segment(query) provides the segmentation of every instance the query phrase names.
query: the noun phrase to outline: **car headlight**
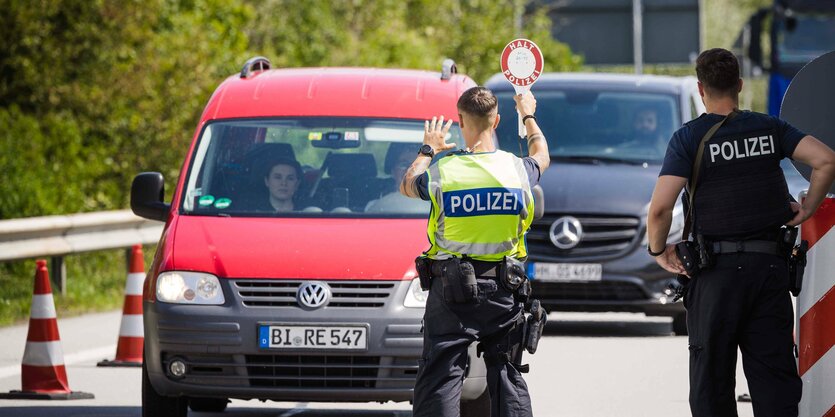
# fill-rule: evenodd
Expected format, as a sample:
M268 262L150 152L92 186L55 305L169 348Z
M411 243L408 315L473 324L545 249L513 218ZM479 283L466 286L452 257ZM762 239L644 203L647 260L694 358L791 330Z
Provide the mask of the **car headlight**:
M217 277L206 273L177 271L163 272L157 277L156 294L157 300L168 303L185 304L214 305L220 305L224 303L225 299Z
M404 302L404 307L425 308L428 295L428 291L424 291L421 289L419 277L412 280L412 281L408 289Z
M677 204L674 206L672 220L670 230L668 234L667 241L669 243L677 243L681 238L681 233L683 229L684 225L684 221L683 208L682 204Z

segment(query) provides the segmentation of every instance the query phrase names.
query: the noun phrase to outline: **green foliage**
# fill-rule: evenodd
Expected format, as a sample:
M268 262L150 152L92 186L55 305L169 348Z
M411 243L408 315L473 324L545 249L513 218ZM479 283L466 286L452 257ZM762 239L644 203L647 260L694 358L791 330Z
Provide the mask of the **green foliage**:
M461 71L481 83L500 70L498 60L500 52L509 41L515 38L513 1L499 2L488 0L451 1L439 0L360 0L336 2L313 0L306 3L307 7L293 7L299 4L291 0L252 1L256 17L247 30L253 52L272 58L272 62L279 67L320 66L363 66L416 68L437 71L443 58L454 58ZM551 22L544 11L535 11L524 20L522 35L536 41L545 56L546 71L577 70L582 62L580 57L571 53L568 47L552 39L550 35Z
M12 178L0 187L5 195L0 202L0 218L7 218L125 208L131 179L140 170L162 171L170 181L176 178L200 111L215 85L238 66L246 55L247 39L238 29L252 17L250 8L225 0L167 1L109 1L67 0L59 2L45 2L44 7L33 7L29 2L11 1L0 9L0 59L0 150L0 169Z
M120 308L124 302L124 291L127 274L126 254L124 250L112 250L69 256L65 258L67 273L67 294L62 296L53 283L53 294L59 319L74 314ZM35 264L33 260L5 263L0 266L0 326L25 322L29 315L34 284ZM150 266L155 249L155 245L143 248L146 268Z

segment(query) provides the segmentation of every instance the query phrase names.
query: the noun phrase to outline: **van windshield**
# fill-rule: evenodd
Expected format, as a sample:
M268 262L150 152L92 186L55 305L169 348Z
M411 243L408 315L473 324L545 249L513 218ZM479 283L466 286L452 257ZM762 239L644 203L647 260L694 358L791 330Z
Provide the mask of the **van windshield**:
M796 64L805 64L828 51L835 49L835 16L824 14L795 14L790 21L780 21L777 34L777 53L781 63Z
M414 120L330 117L300 117L218 121L207 124L201 135L191 163L182 202L182 212L191 215L269 217L427 217L430 203L402 196L398 189L401 178L416 157L423 138L424 120ZM456 123L450 131L448 141L461 145L460 130Z
M547 138L552 158L563 159L611 161L631 163L659 163L663 160L670 137L681 124L676 96L671 94L624 91L609 91L585 89L536 91L537 107L537 122ZM499 93L498 97L501 120L497 132L501 149L518 155L521 151L517 125L517 115L511 93Z

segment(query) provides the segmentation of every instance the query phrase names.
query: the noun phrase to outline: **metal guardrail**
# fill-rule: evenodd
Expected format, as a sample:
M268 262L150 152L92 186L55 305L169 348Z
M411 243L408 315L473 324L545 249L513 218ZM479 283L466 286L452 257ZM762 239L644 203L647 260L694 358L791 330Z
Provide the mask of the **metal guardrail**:
M66 274L62 258L66 255L107 249L128 248L135 244L154 244L158 242L162 231L163 223L138 217L129 210L119 210L79 214L0 220L0 261L9 261L40 257L52 257L51 276L61 292L65 292Z

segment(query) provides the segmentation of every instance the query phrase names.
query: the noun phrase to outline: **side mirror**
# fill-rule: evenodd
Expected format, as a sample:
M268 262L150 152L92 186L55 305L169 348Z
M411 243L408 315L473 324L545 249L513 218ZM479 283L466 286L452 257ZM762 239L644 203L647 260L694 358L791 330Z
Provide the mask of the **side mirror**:
M531 189L531 191L534 197L534 219L536 220L541 219L544 215L544 208L545 204L544 197L544 192L541 186L538 184Z
M144 172L137 175L132 182L130 200L130 205L133 212L137 215L144 218L161 221L166 221L171 205L163 202L164 196L164 179L162 174L157 172Z
M786 16L785 24L786 30L790 33L795 31L797 27L797 18L793 16L788 16L787 18Z

